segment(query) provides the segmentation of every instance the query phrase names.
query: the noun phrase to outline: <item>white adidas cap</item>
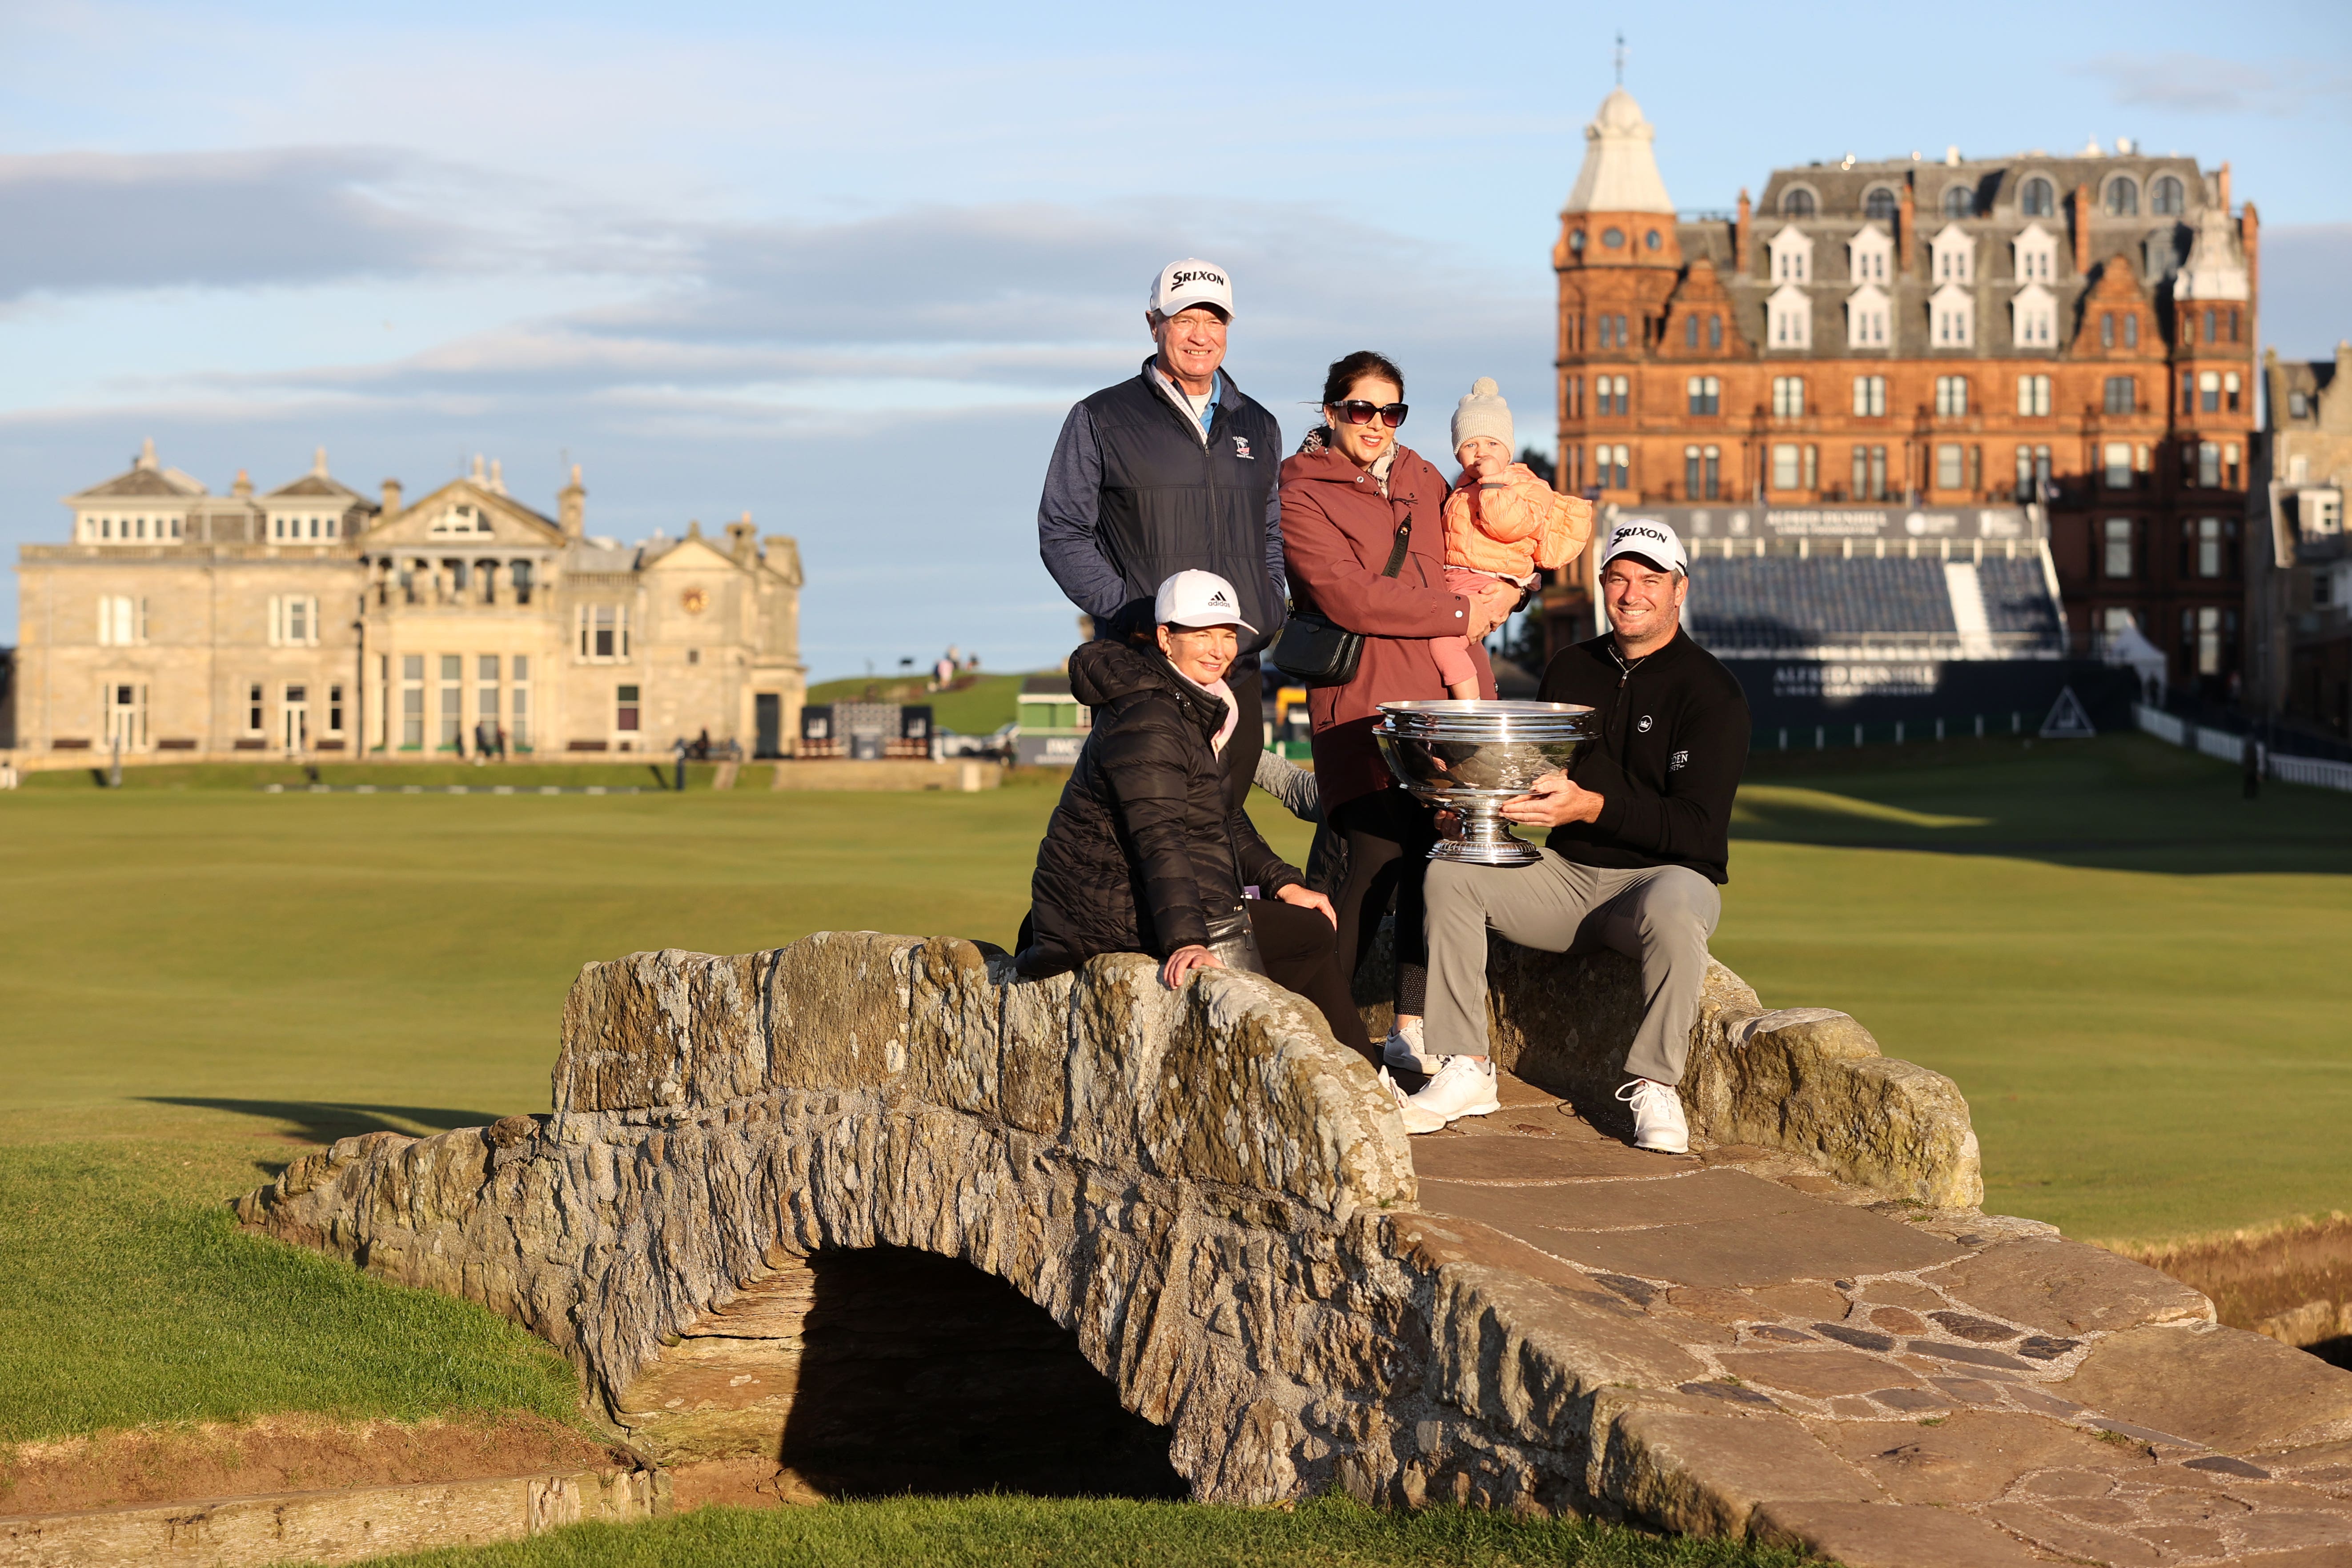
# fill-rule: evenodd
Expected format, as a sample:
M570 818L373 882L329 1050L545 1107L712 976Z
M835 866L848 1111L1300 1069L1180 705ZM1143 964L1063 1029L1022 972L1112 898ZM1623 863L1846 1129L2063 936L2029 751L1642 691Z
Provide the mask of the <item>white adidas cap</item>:
M1611 530L1599 562L1601 568L1620 555L1633 555L1660 571L1688 571L1687 556L1678 536L1670 525L1655 518L1633 517L1620 520Z
M1253 635L1257 630L1241 618L1238 595L1227 580L1213 573L1196 569L1179 572L1166 579L1158 589L1155 601L1155 622L1191 628L1230 625Z
M1194 257L1171 262L1156 278L1149 300L1148 309L1164 317L1172 317L1188 308L1198 305L1213 306L1228 321L1234 314L1233 295L1229 278L1223 268Z

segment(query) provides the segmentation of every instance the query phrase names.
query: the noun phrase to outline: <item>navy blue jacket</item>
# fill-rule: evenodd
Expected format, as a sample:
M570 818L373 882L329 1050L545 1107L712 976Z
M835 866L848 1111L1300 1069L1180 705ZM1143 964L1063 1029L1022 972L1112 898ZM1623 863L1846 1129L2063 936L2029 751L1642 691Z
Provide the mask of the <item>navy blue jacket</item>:
M1126 605L1152 596L1165 577L1185 568L1213 571L1234 584L1255 636L1243 638L1242 652L1251 654L1270 641L1285 619L1286 594L1279 520L1280 431L1276 420L1223 373L1205 441L1196 422L1159 383L1148 359L1136 377L1094 394L1073 407L1061 431L1046 474L1038 516L1040 557L1068 597L1103 625Z

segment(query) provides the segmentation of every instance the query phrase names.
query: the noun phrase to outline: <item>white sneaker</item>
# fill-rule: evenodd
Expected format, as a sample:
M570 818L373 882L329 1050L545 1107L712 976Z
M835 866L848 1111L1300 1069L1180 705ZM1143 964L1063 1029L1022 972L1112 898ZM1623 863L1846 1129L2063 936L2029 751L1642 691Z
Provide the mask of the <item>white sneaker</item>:
M1433 1076L1441 1065L1438 1058L1423 1054L1423 1022L1417 1017L1401 1024L1394 1022L1382 1047L1382 1058L1390 1068L1412 1071L1426 1077Z
M1461 1117L1486 1114L1499 1110L1496 1074L1489 1058L1463 1055L1445 1056L1432 1079L1410 1101L1415 1106L1449 1122Z
M1426 1133L1441 1130L1445 1124L1444 1119L1414 1104L1412 1100L1392 1079L1388 1068L1384 1067L1379 1072L1379 1081L1391 1097L1400 1113L1408 1134Z
M1635 1146L1645 1150L1686 1154L1689 1147L1688 1127L1678 1092L1674 1088L1638 1077L1619 1089L1614 1098L1632 1106L1635 1122Z

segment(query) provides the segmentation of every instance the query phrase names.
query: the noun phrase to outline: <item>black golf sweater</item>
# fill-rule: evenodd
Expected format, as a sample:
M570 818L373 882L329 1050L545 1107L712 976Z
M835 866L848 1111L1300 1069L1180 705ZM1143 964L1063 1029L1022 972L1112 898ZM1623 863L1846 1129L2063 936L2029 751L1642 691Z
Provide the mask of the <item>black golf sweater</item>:
M1590 705L1598 710L1601 731L1569 771L1576 784L1604 797L1596 822L1564 824L1550 830L1547 846L1571 862L1618 869L1682 864L1719 884L1727 880L1727 826L1750 740L1750 714L1739 683L1720 662L1679 630L1667 645L1641 659L1620 662L1612 635L1564 649L1547 668L1538 692L1542 700Z

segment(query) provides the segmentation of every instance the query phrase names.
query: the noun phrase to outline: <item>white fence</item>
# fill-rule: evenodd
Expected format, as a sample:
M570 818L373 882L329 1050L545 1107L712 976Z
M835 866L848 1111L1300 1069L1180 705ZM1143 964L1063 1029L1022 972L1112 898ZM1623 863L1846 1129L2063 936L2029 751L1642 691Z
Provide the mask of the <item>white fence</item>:
M2172 744L2194 749L2207 756L2233 764L2242 764L2244 738L2226 731L2200 726L2143 704L2134 704L2134 716L2139 730ZM2352 792L2352 763L2278 753L2258 744L2263 772L2269 777L2286 783Z

